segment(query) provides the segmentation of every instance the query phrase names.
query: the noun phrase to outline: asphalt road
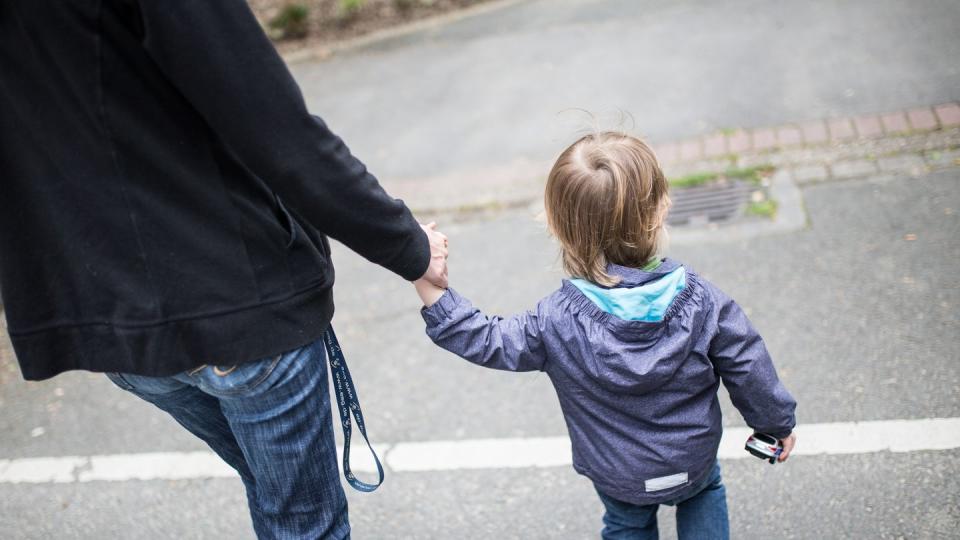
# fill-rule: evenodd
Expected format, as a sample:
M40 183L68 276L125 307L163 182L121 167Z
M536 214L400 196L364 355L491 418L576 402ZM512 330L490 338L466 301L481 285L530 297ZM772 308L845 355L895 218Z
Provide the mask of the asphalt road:
M798 397L801 441L803 423L960 416L960 365L957 350L959 294L952 271L960 246L960 169L920 177L828 183L803 189L811 227L801 232L672 249L670 254L697 269L743 303L766 339L786 386ZM434 348L423 335L412 287L337 246L337 327L357 381L374 441L390 442L493 437L557 436L565 433L554 394L543 375L504 373L477 368ZM960 527L957 472L960 450L797 457L785 466L770 467L754 459L724 462L735 538L944 538ZM350 494L355 538L595 538L601 510L588 482L566 467L557 468L389 474L386 484L375 495ZM170 538L243 538L251 535L239 481L222 479L74 484L0 484L0 530L12 532L12 538ZM92 374L71 373L46 382L25 384L4 367L0 390L0 457L53 456L203 449L170 420ZM451 284L492 314L527 308L559 284L553 246L532 211L519 210L445 226L452 243ZM723 394L726 424L743 424ZM661 515L665 531L673 530L668 510ZM44 435L30 436L40 426Z
M633 117L636 131L660 142L726 128L767 126L809 119L891 111L960 99L960 38L960 3L950 0L901 1L897 0L814 0L803 2L673 0L534 0L434 29L372 45L322 62L296 65L294 70L312 110L323 117L388 185L400 178L447 174L525 159L540 162L553 158L578 131L592 127L592 119L575 108L595 113L600 127L618 127L621 111Z
M959 99L960 4L951 1L897 2L891 0L832 2L540 0L523 4L294 68L310 104L389 185L398 179L550 157L584 124L583 115L557 112L576 107L606 114L618 108L632 113L641 132L661 141L727 127L778 124L800 119L902 109ZM960 168L916 178L889 178L820 184L802 189L810 226L801 232L677 247L668 252L718 284L742 304L765 337L785 383L798 399L801 441L803 423L960 417L960 295L954 271L960 248ZM500 373L477 368L436 349L426 339L411 286L335 245L337 329L351 364L373 439L385 442L565 435L554 392L544 375ZM724 461L734 538L950 538L960 526L960 450L799 457L774 468L755 460ZM589 483L568 468L391 473L381 490L368 496L349 491L355 538L596 538L601 510ZM238 479L0 485L0 538L252 538ZM10 358L0 354L0 459L205 449L168 418L93 374L71 373L40 383L24 384ZM441 225L451 238L451 284L488 312L506 314L529 307L561 283L554 247L533 210L520 209ZM722 391L726 425L743 424ZM666 539L673 536L669 509L660 515Z

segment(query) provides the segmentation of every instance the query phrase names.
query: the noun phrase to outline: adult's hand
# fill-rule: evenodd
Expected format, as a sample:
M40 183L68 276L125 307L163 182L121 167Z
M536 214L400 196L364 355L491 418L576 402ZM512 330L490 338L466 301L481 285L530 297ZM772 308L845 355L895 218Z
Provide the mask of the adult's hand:
M445 235L436 230L436 223L432 222L426 225L421 225L429 240L431 255L430 263L426 272L421 278L426 280L436 286L444 289L448 287L448 272L446 259L448 254L447 244L448 240Z

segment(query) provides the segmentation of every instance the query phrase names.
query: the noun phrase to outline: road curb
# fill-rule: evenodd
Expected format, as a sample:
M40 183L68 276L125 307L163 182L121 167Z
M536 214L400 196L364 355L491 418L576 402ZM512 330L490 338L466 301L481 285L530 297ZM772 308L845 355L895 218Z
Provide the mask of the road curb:
M787 173L798 186L827 181L855 179L877 174L917 177L939 169L960 166L960 107L955 102L933 106L852 118L793 123L751 130L762 134L760 145L738 146L739 152L707 157L704 149L720 146L717 137L724 136L723 148L728 148L743 131L715 134L652 145L669 179L696 173L722 172L730 169L769 166ZM420 178L382 179L389 192L407 202L419 216L463 216L535 204L542 198L543 188L550 163L518 160L503 165ZM810 126L821 125L824 133L829 133L830 122L849 126L852 134L848 136L834 128L835 138L826 134L822 140ZM890 118L902 118L905 125L922 126L903 130ZM775 143L761 142L771 133L776 134ZM806 126L806 131L814 134L809 142L800 126ZM922 119L907 125L911 114ZM792 144L780 144L782 132L785 136ZM472 186L470 190L462 189L464 184Z

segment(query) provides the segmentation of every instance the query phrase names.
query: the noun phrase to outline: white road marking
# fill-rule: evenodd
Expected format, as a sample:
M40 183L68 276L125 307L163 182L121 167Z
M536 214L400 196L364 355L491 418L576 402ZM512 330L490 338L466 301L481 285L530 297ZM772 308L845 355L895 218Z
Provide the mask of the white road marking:
M545 438L483 439L453 441L438 441L403 443L397 443L387 455L387 462L392 470L407 472L443 471L466 469L545 467L570 465L571 461L570 440L566 437L549 437Z
M0 461L0 483L67 483L75 481L74 471L86 464L89 459L81 457L69 456L64 457L27 458L14 460Z
M0 483L63 483L101 481L168 480L233 477L237 474L212 452L163 452L134 454L32 458L0 460ZM484 439L450 441L407 442L376 446L377 452L393 472L415 472L567 466L571 463L570 443L567 437L544 437L540 438ZM793 455L837 455L882 452L906 452L960 448L960 418L935 418L930 419L804 424L797 427L798 443ZM743 443L751 432L748 428L726 428L719 449L719 459L745 459L752 457L743 450ZM356 472L371 472L376 470L364 446L355 446L351 454L351 465Z
M161 479L168 480L202 478L232 477L238 474L213 452L199 452L173 453L153 453L95 456L89 457L89 466L78 471L77 478L78 482L101 481L151 480Z

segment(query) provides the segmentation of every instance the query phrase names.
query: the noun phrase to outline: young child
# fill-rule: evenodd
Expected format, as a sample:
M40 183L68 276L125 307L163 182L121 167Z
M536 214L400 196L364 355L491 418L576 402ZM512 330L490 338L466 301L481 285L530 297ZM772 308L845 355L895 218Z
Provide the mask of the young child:
M571 439L574 469L592 480L605 508L603 538L657 538L656 512L659 504L675 505L679 538L728 538L727 509L717 456L722 429L717 390L721 380L750 428L773 435L785 444L780 461L786 460L794 443L795 401L780 382L763 342L739 306L720 290L673 259L656 257L669 204L667 184L651 149L644 142L625 134L606 132L580 138L560 155L549 174L544 198L549 231L559 240L564 268L571 277L531 311L508 318L485 316L453 289L441 290L422 280L415 285L426 307L422 311L430 338L440 346L478 365L506 371L545 371L555 387Z

